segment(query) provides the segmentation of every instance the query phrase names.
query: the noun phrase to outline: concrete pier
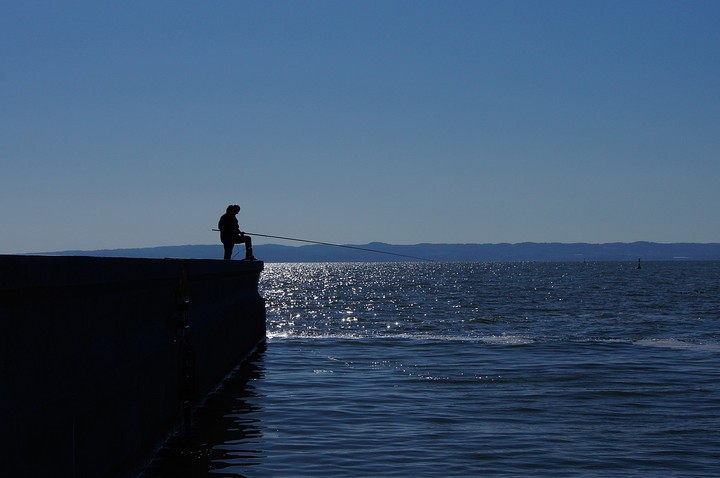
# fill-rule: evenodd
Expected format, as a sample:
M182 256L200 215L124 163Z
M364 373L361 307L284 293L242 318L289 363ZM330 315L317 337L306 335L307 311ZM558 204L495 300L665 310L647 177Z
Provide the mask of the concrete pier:
M130 476L169 433L182 427L183 417L265 338L265 306L257 290L263 263L259 261L106 258L54 256L0 256L0 476L102 477L107 476Z

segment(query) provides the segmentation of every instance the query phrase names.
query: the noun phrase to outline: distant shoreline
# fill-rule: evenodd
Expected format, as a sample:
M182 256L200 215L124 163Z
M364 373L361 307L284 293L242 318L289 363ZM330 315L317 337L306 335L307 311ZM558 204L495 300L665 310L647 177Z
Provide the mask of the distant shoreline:
M256 257L266 262L414 262L420 260L443 262L518 262L537 261L546 262L557 261L561 262L604 261L673 261L720 260L720 243L659 243L643 242L594 244L588 243L538 243L530 242L511 244L507 243L489 244L431 244L397 245L382 243L374 243L351 246L382 251L381 253L323 245L310 245L292 246L272 244L263 244L254 246ZM42 254L81 255L111 257L222 259L222 248L220 244L206 245L190 245L119 249L90 250L84 251L76 250L49 252ZM414 256L415 259L402 256Z

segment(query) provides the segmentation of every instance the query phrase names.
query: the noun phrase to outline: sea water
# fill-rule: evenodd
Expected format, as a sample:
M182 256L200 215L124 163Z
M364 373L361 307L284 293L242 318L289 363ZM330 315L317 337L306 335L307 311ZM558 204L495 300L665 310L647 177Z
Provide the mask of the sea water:
M149 477L192 476L258 477L674 476L720 476L720 262L645 262L640 270L634 262L570 262L562 263L444 263L266 264L259 288L267 303L267 346L236 372L199 412L191 433L172 442L145 474Z

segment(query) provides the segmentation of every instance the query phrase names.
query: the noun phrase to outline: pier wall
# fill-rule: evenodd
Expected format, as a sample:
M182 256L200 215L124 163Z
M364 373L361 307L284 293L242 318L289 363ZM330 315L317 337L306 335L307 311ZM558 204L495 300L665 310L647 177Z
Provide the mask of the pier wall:
M0 476L104 477L132 475L132 468L183 423L183 417L265 338L265 305L257 290L263 263L258 261L105 258L56 256L0 256Z

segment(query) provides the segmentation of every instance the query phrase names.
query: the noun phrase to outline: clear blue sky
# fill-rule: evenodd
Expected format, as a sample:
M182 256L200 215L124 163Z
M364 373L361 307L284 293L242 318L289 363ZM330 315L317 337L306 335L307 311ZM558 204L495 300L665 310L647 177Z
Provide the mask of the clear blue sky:
M4 1L0 5L0 253L215 243L219 239L211 230L229 203L241 204L240 224L245 231L357 245L377 240L392 243L603 242L720 242L720 1L420 1L227 1Z

